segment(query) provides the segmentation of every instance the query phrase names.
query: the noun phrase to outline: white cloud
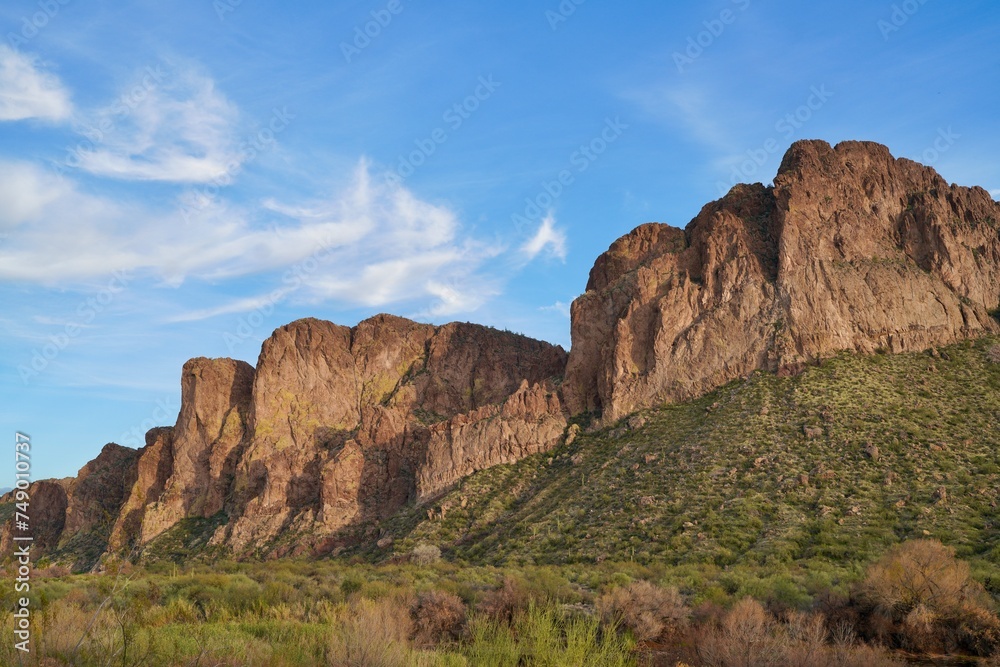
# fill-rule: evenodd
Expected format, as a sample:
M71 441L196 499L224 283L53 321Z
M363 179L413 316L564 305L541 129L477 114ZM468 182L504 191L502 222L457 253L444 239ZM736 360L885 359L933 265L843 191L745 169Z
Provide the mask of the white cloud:
M0 121L12 121L30 119L57 121L68 119L73 111L69 94L55 75L41 70L35 58L18 52L5 45L0 45Z
M571 304L560 301L558 301L551 305L538 308L542 311L550 311L558 313L566 318L570 318L571 314Z
M67 183L53 174L43 172L29 165L21 165L23 169L9 163L0 165L0 173L4 174L0 182L0 202L4 202L0 210L0 230L10 230L29 220L36 219L42 215L46 208L68 194L69 190Z
M190 311L166 318L167 323L180 323L198 321L208 319L222 315L247 312L272 307L282 300L289 290L287 289L279 288L271 292L263 295L238 299L226 304L214 307Z
M115 101L97 112L93 118L83 122L84 128L102 128L90 150L79 151L77 157L80 168L96 175L126 180L202 183L222 181L234 175L251 151L240 147L237 135L238 110L216 87L211 79L192 70L165 71L158 66L148 68L141 73L139 83L129 88Z
M1000 198L1000 188L996 189L994 189L990 191L991 196L995 199L996 199Z
M316 303L330 300L373 307L409 301L429 304L427 313L434 316L472 311L498 292L497 282L481 272L483 263L501 251L463 235L459 221L450 209L422 201L405 188L371 176L370 166L363 160L340 192L317 202L287 206L270 200L263 209L271 219L263 222L236 208L203 201L185 221L178 212L152 210L146 205L110 200L80 191L68 177L43 173L36 165L0 161L0 183L7 183L17 174L31 187L23 187L17 208L0 209L0 226L14 229L0 249L0 279L59 285L99 280L116 270L131 271L137 279L150 278L175 287L191 277L215 282L272 273L273 289L265 295L175 315L171 321L191 321L258 308L278 290L277 298Z
M534 236L521 247L521 251L530 261L536 257L543 251L547 249L550 256L565 260L566 256L566 237L565 232L556 228L554 216L550 213L542 222Z
M732 113L730 108L718 104L717 96L711 93L707 87L691 84L681 84L675 85L658 84L645 88L625 92L624 97L635 104L644 112L654 118L682 128L691 136L717 151L733 151L734 142L730 132L731 120L726 120L726 113Z

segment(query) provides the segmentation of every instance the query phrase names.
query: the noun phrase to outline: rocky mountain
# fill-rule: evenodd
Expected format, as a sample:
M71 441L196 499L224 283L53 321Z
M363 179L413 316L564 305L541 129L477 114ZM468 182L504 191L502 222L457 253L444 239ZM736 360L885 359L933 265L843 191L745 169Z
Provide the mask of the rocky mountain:
M433 496L468 474L500 463L511 463L559 444L567 423L555 386L564 373L567 355L560 347L472 324L426 325L382 314L350 328L315 319L299 320L277 330L264 342L256 367L229 359L191 359L183 367L181 409L175 426L152 429L139 451L110 444L73 479L60 482L40 481L31 487L36 555L71 556L79 569L94 564L104 551L131 553L190 519L217 519L211 545L242 555L324 554L336 547L340 534L363 532L404 505ZM7 525L0 546L9 548L14 531Z
M697 397L759 369L787 376L837 352L909 352L1000 332L1000 207L984 189L949 185L931 168L891 156L887 148L872 143L795 143L786 155L772 186L742 185L708 206L683 230L662 224L645 224L615 242L592 268L586 292L572 304L572 351L473 324L426 325L383 314L350 328L311 318L280 327L264 342L256 366L228 359L192 359L182 368L182 406L175 426L152 429L138 452L111 444L74 479L33 484L36 550L87 568L107 552L135 553L193 521L204 527L204 547L254 557L330 553L347 544L391 542L380 526L403 508L426 504L472 473L547 451L577 434L566 427L573 416L607 425L643 408ZM12 527L0 532L0 550L11 546Z
M905 159L894 159L886 147L871 143L845 142L833 147L821 140L795 143L784 157L773 186L741 185L708 206L683 230L660 224L643 225L614 243L592 268L586 292L572 306L572 348L563 393L570 412L596 412L608 423L646 406L693 398L760 368L783 374L843 350L863 353L916 351L1000 330L995 314L1000 305L1000 207L984 189L949 185L932 169Z

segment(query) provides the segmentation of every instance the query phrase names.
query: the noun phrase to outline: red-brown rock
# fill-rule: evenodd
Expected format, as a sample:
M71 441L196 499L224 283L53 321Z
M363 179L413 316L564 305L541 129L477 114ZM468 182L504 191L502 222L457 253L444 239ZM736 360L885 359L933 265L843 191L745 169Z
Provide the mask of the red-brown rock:
M643 407L695 397L757 369L794 368L845 349L862 353L914 351L1000 330L989 312L1000 305L1000 207L984 189L948 185L934 170L905 159L895 160L883 145L848 141L834 148L819 140L795 143L784 158L773 187L737 185L726 197L705 207L683 232L660 224L643 225L616 242L595 264L586 292L572 307L572 347L563 394L571 413L597 412L609 423Z

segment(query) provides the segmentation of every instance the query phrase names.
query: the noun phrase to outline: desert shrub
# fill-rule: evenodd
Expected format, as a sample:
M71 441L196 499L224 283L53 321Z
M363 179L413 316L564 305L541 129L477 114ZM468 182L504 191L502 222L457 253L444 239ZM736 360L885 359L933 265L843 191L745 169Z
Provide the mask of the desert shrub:
M995 655L1000 663L1000 619L988 610L979 606L972 605L964 607L959 617L955 629L955 642L975 655L984 656Z
M569 603L583 601L578 590L557 568L549 567L531 568L523 574L525 586L531 596L537 600Z
M855 635L849 626L841 625L833 634L827 632L827 620L820 614L809 614L789 611L784 622L779 622L754 600L747 598L736 604L719 623L705 625L696 632L696 652L689 660L689 664L707 667L888 667L902 664L881 648L855 643Z
M601 597L597 603L597 610L605 624L613 626L618 625L632 632L635 639L641 642L652 641L678 632L687 625L691 612L676 589L658 587L647 581L639 581L624 587L615 588Z
M355 577L347 577L340 582L340 590L345 597L349 597L359 592L364 588L365 582Z
M970 577L969 565L955 558L953 549L931 540L919 540L900 544L869 568L861 591L872 607L867 616L868 625L879 630L879 639L908 649L920 651L953 651L958 648L980 655L989 655L1000 649L1000 619L988 609L984 589ZM885 619L875 624L880 615Z
M955 558L954 551L935 540L915 540L899 544L868 569L863 585L863 590L872 602L879 607L896 614L901 618L920 605L940 615L959 609L968 602L979 599L983 590L971 578L968 564Z
M487 592L481 600L477 608L479 612L492 620L510 625L514 620L516 616L527 609L531 600L530 596L522 583L517 579L507 576L500 588Z
M1000 344L995 344L989 348L987 355L989 360L993 363L1000 364Z
M920 652L929 652L941 649L941 634L937 618L933 611L924 604L918 604L907 613L902 623L902 636L905 648Z
M418 644L425 645L457 640L461 637L467 618L467 609L462 599L453 594L437 590L420 593L409 610L413 626L413 637Z
M602 632L598 619L590 617L568 617L551 607L529 604L527 609L518 614L512 626L484 615L474 619L470 625L470 640L464 648L471 665L490 667L516 667L520 665L585 665L597 667L629 667L636 664L632 642L615 632Z
M701 643L700 652L707 663L721 667L764 667L777 664L777 646L771 633L773 620L760 603L750 598L745 598L740 601L726 614L718 631L707 635Z
M441 550L437 546L422 544L415 547L411 553L411 560L416 564L425 566L438 562L441 558Z

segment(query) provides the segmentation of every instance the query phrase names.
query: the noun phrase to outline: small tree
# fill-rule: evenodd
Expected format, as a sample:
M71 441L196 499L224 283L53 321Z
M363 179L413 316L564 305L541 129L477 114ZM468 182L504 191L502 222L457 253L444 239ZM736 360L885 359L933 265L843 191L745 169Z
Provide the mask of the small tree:
M597 602L597 610L606 624L619 624L632 632L635 639L641 642L655 640L679 631L686 626L691 613L678 591L674 588L661 588L647 581L639 581L624 587L618 587L602 596Z
M922 606L935 615L946 615L961 609L967 602L980 600L983 590L970 576L969 565L955 558L954 551L935 540L914 540L897 545L869 568L863 587L866 594L875 605L900 619L909 614L915 607Z
M984 588L971 578L968 565L955 558L954 551L934 540L916 540L899 545L891 550L879 561L870 567L863 585L863 591L877 613L886 615L896 627L898 643L905 647L921 651L952 650L957 646L978 655L988 655L1000 648L1000 620L988 609Z
M435 563L441 559L441 550L437 546L422 544L415 547L411 554L411 560L418 565L429 565Z

